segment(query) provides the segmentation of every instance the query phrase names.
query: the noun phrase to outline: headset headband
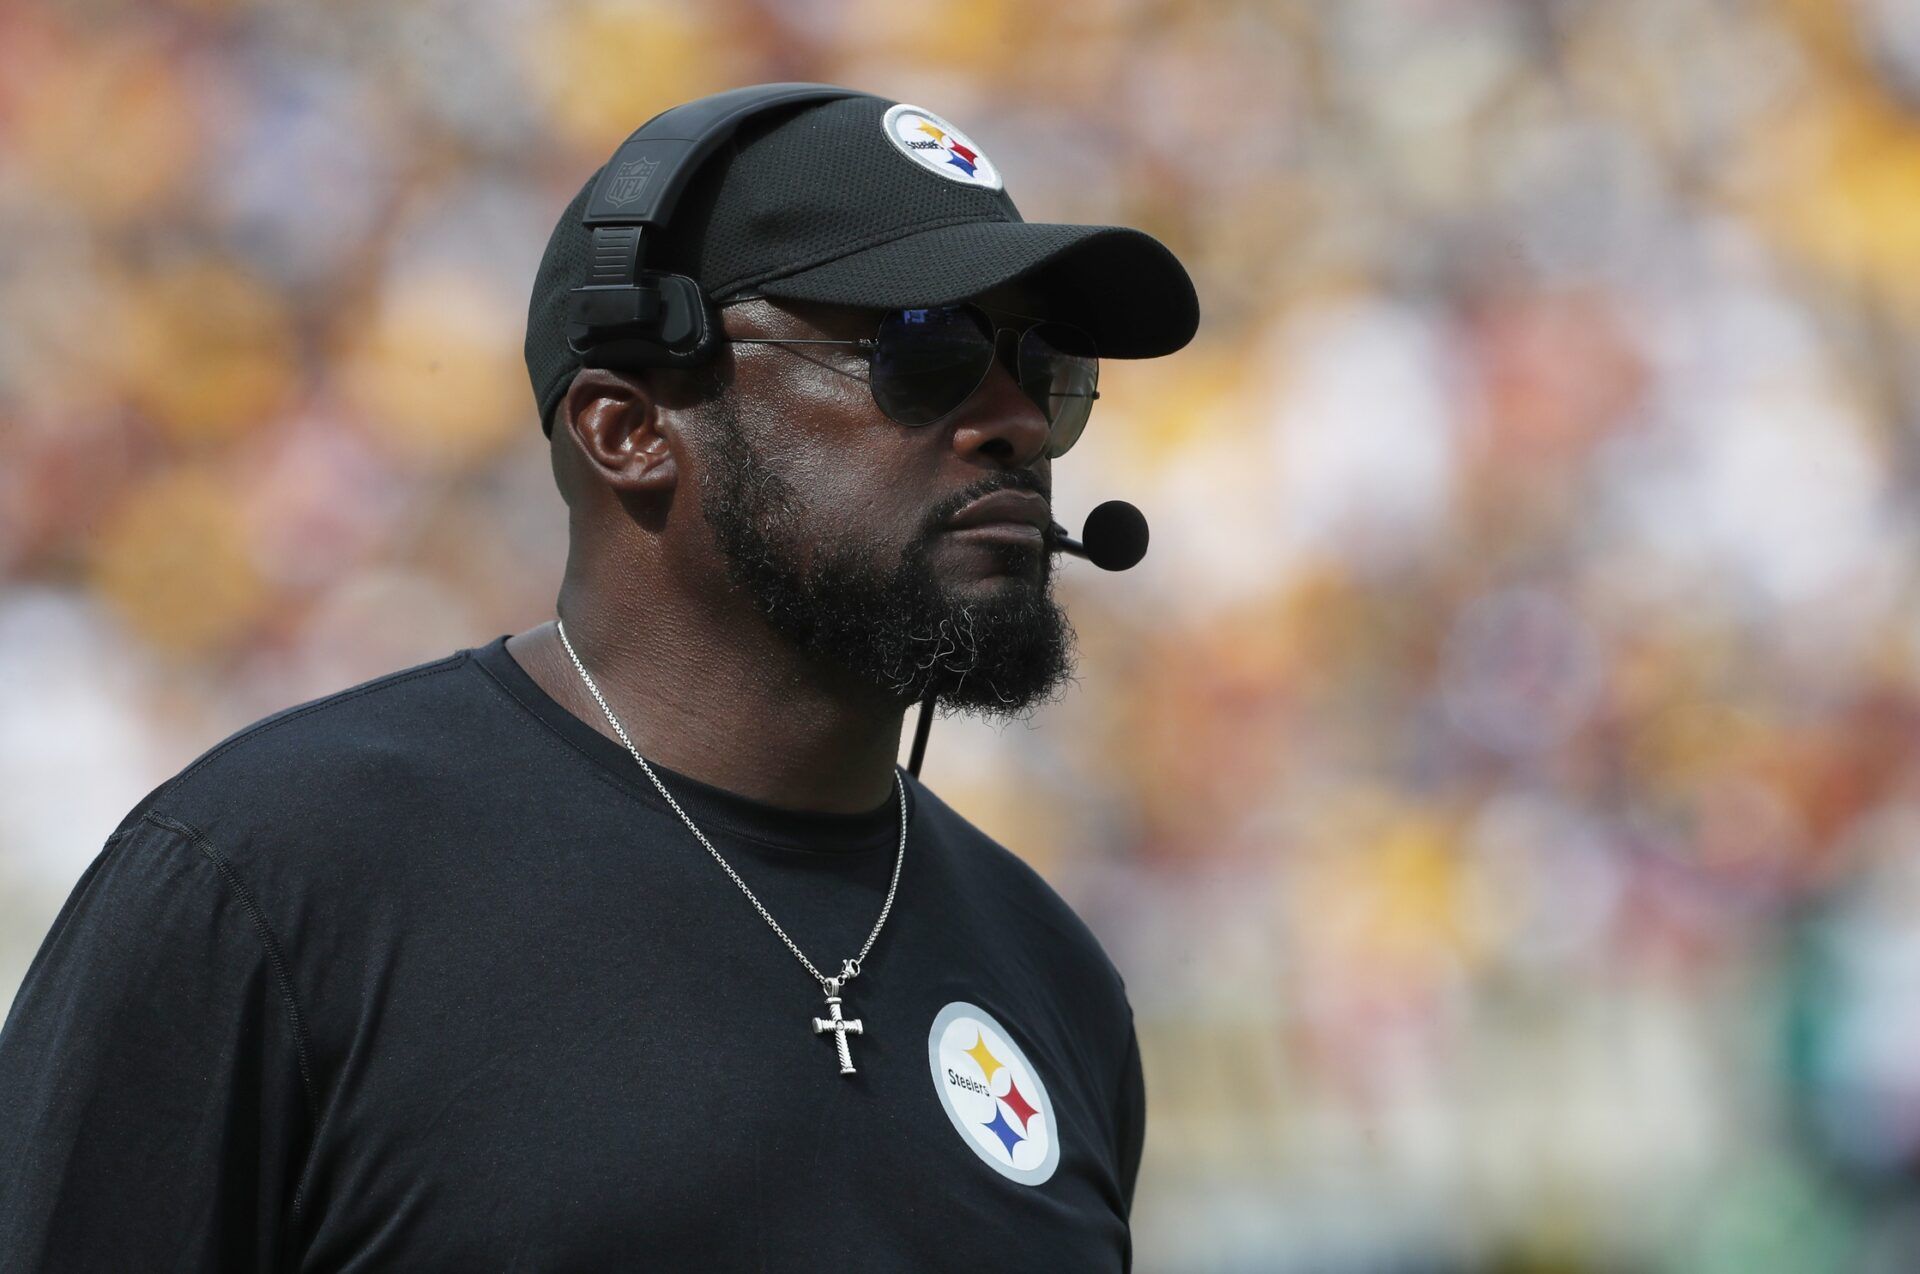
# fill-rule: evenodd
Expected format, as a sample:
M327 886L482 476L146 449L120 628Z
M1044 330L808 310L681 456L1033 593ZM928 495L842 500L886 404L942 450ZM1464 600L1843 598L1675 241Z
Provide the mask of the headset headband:
M592 233L588 283L570 290L567 342L584 366L612 368L695 365L712 357L713 325L705 296L695 280L685 275L643 269L646 229L658 232L668 224L681 193L702 163L751 116L782 106L866 95L836 86L808 83L783 83L734 89L668 109L633 131L604 168L584 208L582 222Z

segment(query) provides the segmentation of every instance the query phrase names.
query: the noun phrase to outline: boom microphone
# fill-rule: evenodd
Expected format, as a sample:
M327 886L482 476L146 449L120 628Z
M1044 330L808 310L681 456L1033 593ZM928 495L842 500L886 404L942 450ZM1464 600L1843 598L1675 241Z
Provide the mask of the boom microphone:
M1109 500L1095 507L1086 519L1081 540L1076 541L1065 534L1065 528L1054 522L1051 529L1059 550L1084 558L1105 570L1114 571L1129 569L1144 558L1148 543L1148 528L1144 516L1137 507L1123 500ZM936 696L930 695L922 701L908 768L909 773L918 778L925 752Z
M1137 507L1123 500L1109 500L1095 507L1087 517L1081 541L1072 540L1056 523L1057 542L1060 550L1086 559L1105 570L1116 571L1129 569L1143 559L1147 551L1149 536L1147 522Z

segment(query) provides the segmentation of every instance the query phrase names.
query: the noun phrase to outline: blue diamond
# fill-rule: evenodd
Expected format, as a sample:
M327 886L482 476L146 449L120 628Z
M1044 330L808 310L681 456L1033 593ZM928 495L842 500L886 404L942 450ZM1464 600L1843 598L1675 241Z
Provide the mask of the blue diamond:
M1016 1143L1026 1139L1007 1123L998 1103L996 1101L994 1119L984 1126L1001 1138L1010 1157Z

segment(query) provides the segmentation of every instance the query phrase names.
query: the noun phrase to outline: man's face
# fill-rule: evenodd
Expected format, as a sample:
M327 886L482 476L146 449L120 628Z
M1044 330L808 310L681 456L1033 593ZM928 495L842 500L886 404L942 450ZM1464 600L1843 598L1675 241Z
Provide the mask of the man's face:
M774 629L820 663L879 687L902 706L936 693L945 704L989 715L1016 716L1055 694L1072 672L1072 629L1052 594L1053 530L1037 543L983 532L955 533L944 524L961 507L982 494L1009 488L1050 495L1045 418L1000 362L970 400L941 420L918 428L899 425L880 412L867 387L864 355L852 347L816 345L731 345L733 381L703 412L700 505L733 583L745 591ZM751 300L720 311L726 332L735 336L846 339L872 337L880 316L874 311ZM1040 313L1033 298L1003 289L977 298L1003 324L1019 324L1003 312Z

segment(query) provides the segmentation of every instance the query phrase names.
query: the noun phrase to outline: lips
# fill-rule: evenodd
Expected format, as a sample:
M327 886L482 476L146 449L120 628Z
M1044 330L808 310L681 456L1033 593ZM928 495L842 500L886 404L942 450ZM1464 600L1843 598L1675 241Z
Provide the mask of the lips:
M1007 489L995 492L975 500L958 511L948 522L948 528L955 530L978 527L1026 528L1043 535L1052 522L1049 502L1042 497L1029 491Z

